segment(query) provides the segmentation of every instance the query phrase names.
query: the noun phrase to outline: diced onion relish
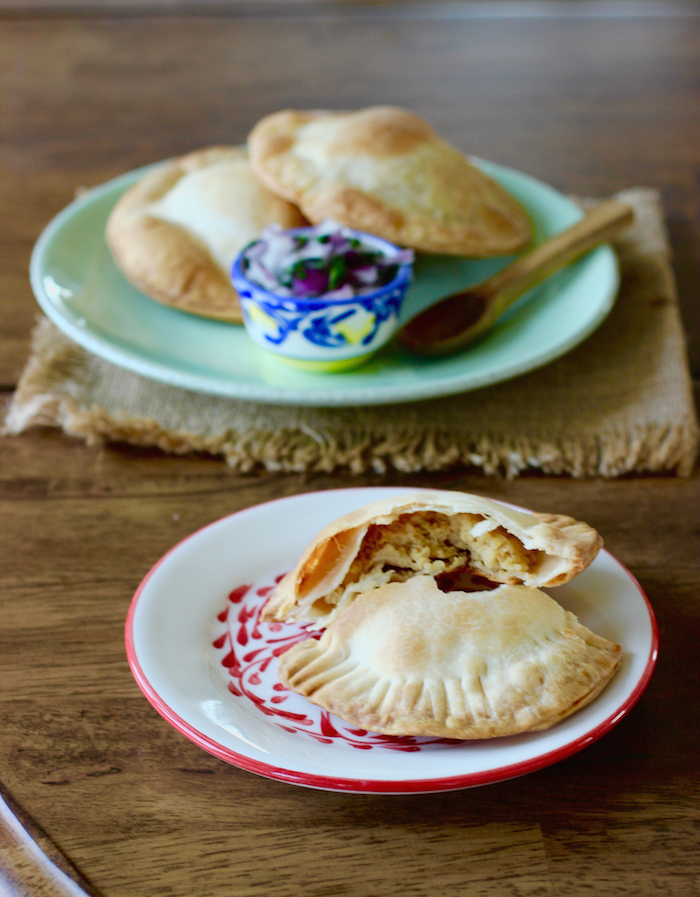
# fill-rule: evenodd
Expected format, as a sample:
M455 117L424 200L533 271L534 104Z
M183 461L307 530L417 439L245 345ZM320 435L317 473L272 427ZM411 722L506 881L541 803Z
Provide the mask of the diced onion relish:
M413 250L397 250L390 254L361 241L352 230L333 221L325 221L301 235L284 230L278 225L271 225L264 230L260 238L245 249L241 259L241 269L247 278L270 292L286 297L348 299L375 291L393 280L400 266L413 262Z

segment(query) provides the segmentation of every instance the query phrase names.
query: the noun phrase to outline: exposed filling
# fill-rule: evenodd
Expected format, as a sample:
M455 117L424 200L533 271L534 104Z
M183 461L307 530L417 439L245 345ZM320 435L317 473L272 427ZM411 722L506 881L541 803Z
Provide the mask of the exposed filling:
M435 581L438 587L442 592L447 593L454 591L469 592L479 592L492 590L498 588L500 584L475 573L468 568L464 567L453 571L439 574L435 577Z
M478 576L500 583L520 583L525 575L535 570L543 559L543 551L526 549L519 540L494 521L475 514L462 513L450 516L432 511L404 514L388 525L370 525L361 546L342 583L332 592L315 602L314 609L322 617L336 609L339 614L360 594L388 583L405 581L417 573L434 575L443 591L461 590L460 583L468 583L470 578L464 573L476 575L471 578L478 585Z

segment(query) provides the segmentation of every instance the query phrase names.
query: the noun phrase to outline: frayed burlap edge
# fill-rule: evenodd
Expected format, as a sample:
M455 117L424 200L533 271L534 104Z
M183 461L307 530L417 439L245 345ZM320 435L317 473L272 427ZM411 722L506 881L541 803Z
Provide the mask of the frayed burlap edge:
M660 427L651 423L628 431L612 431L601 436L553 441L519 437L507 439L484 432L478 440L460 439L459 435L432 430L420 434L398 431L389 436L378 436L352 428L346 429L341 438L295 429L267 430L239 433L229 430L212 436L165 429L153 419L130 416L116 417L99 406L81 407L78 395L90 370L84 365L84 351L61 334L47 319L41 319L34 332L31 358L23 374L5 422L5 433L18 434L33 426L57 426L92 445L110 441L123 441L140 446L155 446L169 453L181 454L198 451L224 457L231 469L246 473L262 467L270 471L295 472L305 471L330 472L343 467L355 475L369 471L381 473L391 467L403 472L436 471L461 466L478 468L487 474L514 477L528 469L580 478L599 476L612 478L631 473L674 472L684 477L691 473L698 448L698 426Z
M513 477L529 469L557 475L617 477L634 473L676 473L685 477L692 472L700 440L677 305L659 192L637 187L619 196L634 206L638 224L616 244L623 271L635 291L631 318L605 324L601 330L615 336L605 344L606 358L620 350L614 326L635 329L637 311L646 303L662 316L654 325L666 338L654 393L636 395L637 407L626 415L624 405L581 427L545 426L533 419L523 428L519 417L496 421L492 413L472 415L479 397L433 401L427 414L425 403L372 410L331 410L263 406L193 393L149 381L86 352L42 317L33 335L31 355L9 407L4 432L16 435L34 426L55 426L90 443L122 441L181 454L198 451L224 457L233 470L247 472L262 468L272 471L332 471L344 468L355 474L392 468L405 472L465 467L478 468L487 474ZM529 378L530 394L556 392L562 374L571 381L581 374L585 384L593 343L576 359L575 353ZM508 385L480 393L504 412L518 398ZM563 396L568 406L590 396L590 386ZM455 408L472 419L467 427L452 414ZM652 403L655 411L645 414L646 404Z

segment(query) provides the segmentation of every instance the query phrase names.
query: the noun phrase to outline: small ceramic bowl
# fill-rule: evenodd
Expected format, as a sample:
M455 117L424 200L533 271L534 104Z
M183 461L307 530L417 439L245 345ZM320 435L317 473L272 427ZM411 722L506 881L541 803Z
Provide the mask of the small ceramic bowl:
M309 298L277 295L247 278L242 269L242 258L248 247L233 262L231 278L240 299L247 331L256 344L286 363L305 370L327 372L348 370L363 363L391 339L397 329L400 310L413 273L411 262L400 263L395 277L388 283L370 292L344 299L319 297ZM369 247L391 256L400 251L395 245L374 235L353 231L352 235ZM285 232L295 236L314 232L315 228L297 228Z

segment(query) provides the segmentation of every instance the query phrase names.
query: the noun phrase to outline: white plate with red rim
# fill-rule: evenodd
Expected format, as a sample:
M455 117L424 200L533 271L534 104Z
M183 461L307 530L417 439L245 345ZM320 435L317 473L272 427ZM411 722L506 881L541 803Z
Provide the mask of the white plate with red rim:
M653 611L637 580L604 549L589 568L565 586L547 591L593 631L623 645L622 665L604 692L592 703L547 731L503 738L468 742L431 738L397 738L359 730L286 689L277 681L277 655L306 636L303 625L259 623L258 615L276 581L295 564L307 544L330 520L377 499L418 490L386 488L357 488L303 494L255 506L212 523L175 546L148 573L133 598L126 623L126 648L131 671L148 700L172 726L200 747L228 763L260 775L311 788L364 793L404 793L455 790L500 781L540 769L573 754L604 735L629 712L644 691L657 661L658 633Z

